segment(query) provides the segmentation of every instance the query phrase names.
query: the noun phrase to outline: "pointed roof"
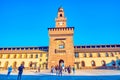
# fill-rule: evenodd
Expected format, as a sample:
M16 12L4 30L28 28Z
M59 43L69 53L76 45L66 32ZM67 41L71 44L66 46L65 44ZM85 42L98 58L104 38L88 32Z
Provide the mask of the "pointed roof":
M59 12L63 12L63 8L60 6L58 9Z

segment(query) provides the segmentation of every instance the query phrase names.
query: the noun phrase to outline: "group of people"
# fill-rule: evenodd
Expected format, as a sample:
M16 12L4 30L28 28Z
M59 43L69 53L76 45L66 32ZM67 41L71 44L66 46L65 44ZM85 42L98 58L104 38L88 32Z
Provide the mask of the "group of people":
M64 72L67 72L69 74L73 72L74 75L75 73L75 67L73 66L71 67L70 65L66 67L59 65L55 65L57 66L51 66L51 73L55 73L56 71L56 75L58 75L62 76L63 71Z
M17 80L21 80L22 74L23 73L24 65L22 63L18 68L18 75ZM9 80L9 76L12 71L12 66L8 67L7 79L8 78Z

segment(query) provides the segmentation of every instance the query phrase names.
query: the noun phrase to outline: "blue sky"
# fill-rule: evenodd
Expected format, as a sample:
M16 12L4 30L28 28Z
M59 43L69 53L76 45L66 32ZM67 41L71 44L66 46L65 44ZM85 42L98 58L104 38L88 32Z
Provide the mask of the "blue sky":
M57 10L61 5L64 9L65 15L67 19L67 26L70 27L75 27L74 34L74 45L86 45L105 44L120 44L120 0L0 0L0 47L22 46L48 46L49 44L48 28L53 27L55 27L55 18L57 15Z

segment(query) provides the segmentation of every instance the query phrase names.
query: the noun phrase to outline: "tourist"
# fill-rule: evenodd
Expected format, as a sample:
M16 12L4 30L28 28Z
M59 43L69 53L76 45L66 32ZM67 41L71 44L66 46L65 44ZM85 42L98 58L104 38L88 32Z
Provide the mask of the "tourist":
M67 72L67 67L65 67L65 72Z
M73 74L75 74L75 66L73 66L72 71L73 69Z
M21 80L22 73L23 73L24 66L25 65L21 64L18 69L19 73L18 71L18 75L17 80Z
M59 66L59 75L62 76L62 66Z
M115 69L116 64L114 60L112 60L112 69Z
M54 73L54 66L51 66L51 73Z
M62 69L64 72L65 66L64 68L64 63L61 63Z
M67 69L67 70L70 75L71 71L71 66L69 65Z
M40 65L38 68L38 72L40 72Z
M116 64L118 70L120 66L120 59L118 58L117 57Z
M12 71L12 66L8 67L8 69L7 77L9 80L9 76Z
M56 72L56 75L60 74L59 73L59 69L58 64L55 68Z

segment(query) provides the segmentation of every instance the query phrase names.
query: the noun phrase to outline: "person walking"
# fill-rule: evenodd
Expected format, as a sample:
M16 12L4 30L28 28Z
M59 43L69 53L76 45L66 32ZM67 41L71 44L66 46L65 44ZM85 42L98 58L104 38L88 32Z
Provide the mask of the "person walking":
M62 66L59 66L59 75L62 76Z
M75 66L73 66L72 71L73 69L73 74L75 74Z
M40 72L40 65L38 68L38 72Z
M9 79L10 74L12 71L12 66L8 67L7 79L8 78Z
M17 80L21 80L22 75L24 67L24 66L25 65L21 64L18 69L19 73L18 71L18 75Z
M55 68L56 72L56 75L59 75L59 69L58 64Z

